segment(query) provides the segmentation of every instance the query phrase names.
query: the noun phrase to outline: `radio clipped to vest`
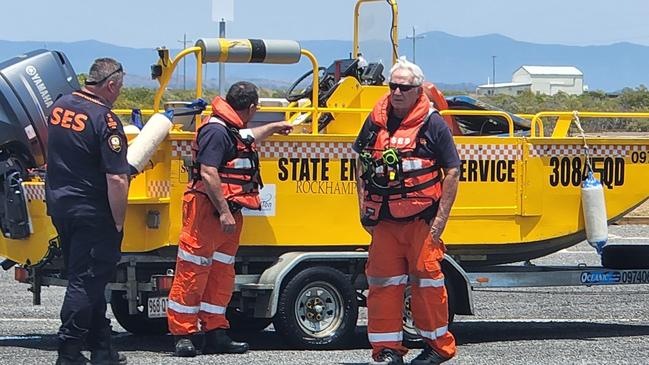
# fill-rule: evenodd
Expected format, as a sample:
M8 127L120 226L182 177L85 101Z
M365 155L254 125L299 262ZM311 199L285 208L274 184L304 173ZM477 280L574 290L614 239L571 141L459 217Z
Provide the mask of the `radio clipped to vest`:
M370 117L371 124L362 137L357 140L356 150L360 152L359 157L361 164L360 178L364 181L364 192L361 216L362 224L368 226L376 225L381 219L408 220L416 218L438 201L441 195L441 175L435 159L420 155L419 141L423 129L434 110L428 109L428 103L422 100L421 105L404 118L395 132L391 133L387 130L387 112L373 112Z

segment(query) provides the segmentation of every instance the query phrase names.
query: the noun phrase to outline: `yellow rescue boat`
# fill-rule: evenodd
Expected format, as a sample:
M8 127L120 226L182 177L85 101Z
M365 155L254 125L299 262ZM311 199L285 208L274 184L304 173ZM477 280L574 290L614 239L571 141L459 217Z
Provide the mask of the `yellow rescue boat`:
M259 115L267 120L288 119L296 125L295 132L288 136L273 137L259 146L264 184L261 211L244 211L245 223L240 254L244 257L264 255L272 260L287 251L365 250L370 238L360 226L355 180L355 155L350 146L373 104L389 89L383 84L381 64L358 65L357 59L335 61L328 69L320 68L315 56L292 41L266 41L266 63L292 63L306 56L312 63L311 87L292 95L291 100L263 100ZM502 111L450 109L440 113L455 117L460 125L475 116L507 125L502 134L459 136L454 138L463 163L459 193L443 238L452 256L463 265L483 265L530 260L576 244L585 238L580 186L585 174L584 140L568 134L575 112L542 112L529 117L529 128L519 128L514 116ZM188 180L191 141L194 137L195 123L191 126L178 124L151 158L151 168L135 177L130 188L123 252L174 258L181 223L182 195ZM595 176L604 184L608 221L614 222L649 198L649 137L587 137ZM56 234L45 209L43 180L35 178L22 183L29 217L30 234L23 239L0 238L0 255L22 265L33 266L47 261L57 250ZM159 49L160 58L154 70L160 83L153 110L143 112L149 115L160 110L160 100L176 66L183 57L193 54L197 57L197 97L201 96L202 62L251 62L255 51L248 40L205 39L171 59L167 50ZM581 118L647 118L649 113L601 113L579 112ZM547 136L543 128L543 119L557 120L552 134ZM392 26L394 58L397 49L396 16ZM353 54L358 55L358 24L356 20ZM396 15L396 2L390 1L391 8ZM359 0L356 15L361 4L368 1ZM128 110L116 111L126 115Z

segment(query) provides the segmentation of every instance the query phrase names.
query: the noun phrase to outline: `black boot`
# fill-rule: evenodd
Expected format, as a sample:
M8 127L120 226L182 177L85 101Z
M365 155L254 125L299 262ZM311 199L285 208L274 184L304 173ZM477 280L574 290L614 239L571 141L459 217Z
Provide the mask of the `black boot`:
M83 346L83 342L79 340L67 340L60 343L58 350L58 357L55 365L88 365L88 359L82 355L81 350Z
M205 332L202 350L202 354L239 354L247 352L249 348L249 344L242 342L234 342L226 333L225 329L216 329L211 331Z
M424 349L416 358L412 360L411 365L438 365L444 362L449 360L449 358L445 358L436 352L433 348L427 345Z
M126 356L117 352L112 346L111 331L111 327L107 327L99 330L95 333L91 333L87 341L89 349L91 350L91 356L90 360L91 364L102 365L126 365L127 361Z
M174 356L179 357L196 357L196 350L189 336L175 336L175 349Z
M389 349L384 349L378 354L377 358L370 362L371 365L404 365L403 358L399 353L393 350Z

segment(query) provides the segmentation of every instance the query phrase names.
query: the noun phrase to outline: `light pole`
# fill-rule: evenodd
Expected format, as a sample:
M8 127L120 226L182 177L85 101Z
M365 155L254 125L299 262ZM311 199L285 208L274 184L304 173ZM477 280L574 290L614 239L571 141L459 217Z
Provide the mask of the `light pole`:
M495 85L496 81L496 65L495 63L496 57L494 54L492 57L492 85Z
M212 21L219 23L219 38L224 39L226 36L226 21L233 22L234 20L234 0L212 0ZM219 64L219 95L224 97L225 89L225 64L221 61Z
M183 57L183 90L186 90L186 57ZM178 40L178 42L183 44L183 50L185 50L187 45L187 44L192 42L192 40L187 40L187 36L185 32L182 42L181 40Z
M407 36L406 39L410 39L412 40L413 54L413 58L412 62L415 63L416 63L416 42L418 39L422 39L425 38L425 35L416 35L416 30L414 25L412 28L412 36Z
M219 64L219 96L224 97L225 89L225 65L222 61ZM226 36L226 23L224 18L221 18L220 22L219 23L219 37L223 40Z

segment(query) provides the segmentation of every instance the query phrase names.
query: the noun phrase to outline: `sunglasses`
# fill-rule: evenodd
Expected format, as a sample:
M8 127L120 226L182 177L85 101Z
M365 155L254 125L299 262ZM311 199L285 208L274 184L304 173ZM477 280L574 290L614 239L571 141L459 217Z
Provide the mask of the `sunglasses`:
M390 82L389 85L389 87L391 91L395 91L397 88L402 92L406 92L414 88L416 88L420 86L418 85L409 85L401 84Z
M94 81L86 81L85 84L88 85L97 85L101 84L111 77L112 76L118 73L124 72L123 71L123 69L121 65L120 65L118 69L112 72L108 75L100 80Z

